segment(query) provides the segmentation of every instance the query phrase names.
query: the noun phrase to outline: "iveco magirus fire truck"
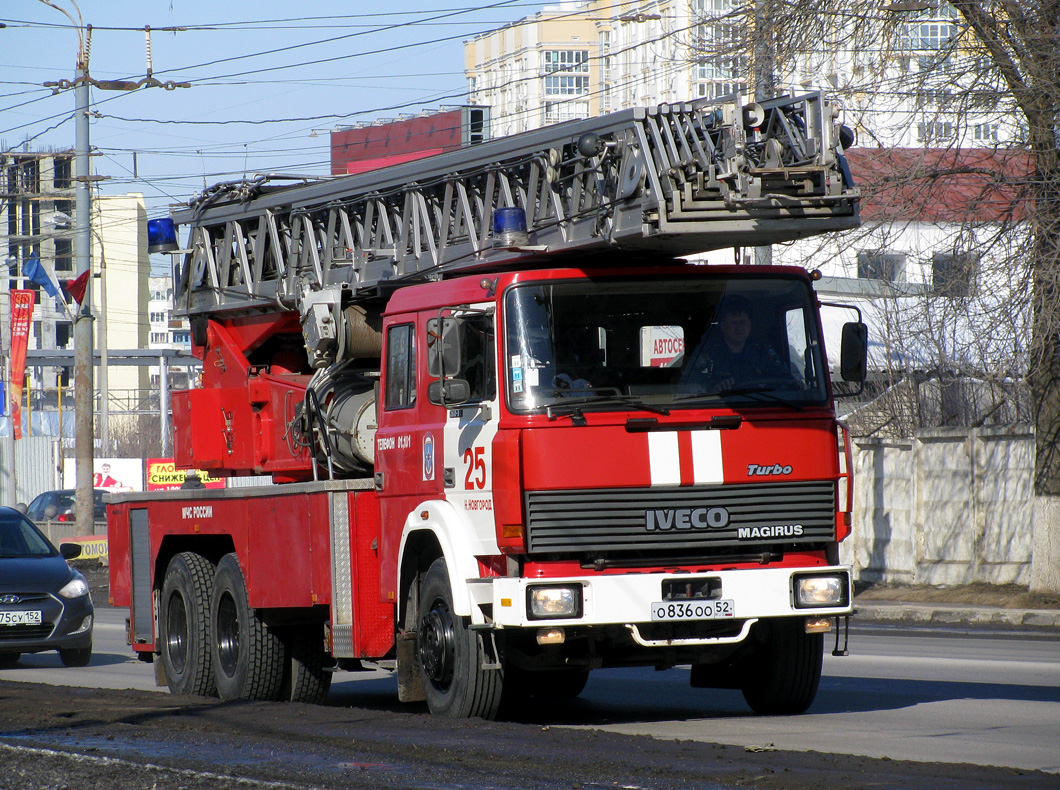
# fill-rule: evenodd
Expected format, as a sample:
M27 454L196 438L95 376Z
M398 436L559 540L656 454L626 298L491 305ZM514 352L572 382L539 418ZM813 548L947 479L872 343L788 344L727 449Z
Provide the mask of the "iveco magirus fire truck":
M179 312L189 318L202 383L172 396L177 466L270 481L250 487L113 495L108 513L113 604L129 607L128 640L172 692L272 700L322 701L335 671L380 665L396 672L398 696L444 716L493 718L503 704L577 696L595 667L690 665L692 686L739 688L757 713L798 713L809 707L818 688L826 630L842 653L851 602L851 571L839 562L838 544L850 533L851 481L848 442L833 408L833 386L811 274L799 267L689 264L690 253L783 242L856 226L859 200L844 160L835 106L819 93L749 103L716 101L646 107L560 125L354 176L322 179L268 175L209 188L171 217L188 238L175 265ZM845 325L841 375L850 381L864 377L864 324ZM742 348L729 344L732 322L742 325Z

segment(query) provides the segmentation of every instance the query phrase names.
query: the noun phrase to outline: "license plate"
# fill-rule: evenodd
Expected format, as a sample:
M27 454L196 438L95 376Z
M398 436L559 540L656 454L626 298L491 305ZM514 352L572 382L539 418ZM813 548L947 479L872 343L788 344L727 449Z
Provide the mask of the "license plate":
M673 601L655 602L651 604L651 621L672 621L705 620L727 618L732 618L736 615L733 599L720 599L718 600L684 601Z
M7 612L0 612L0 626L35 625L40 625L42 622L42 611L9 611Z

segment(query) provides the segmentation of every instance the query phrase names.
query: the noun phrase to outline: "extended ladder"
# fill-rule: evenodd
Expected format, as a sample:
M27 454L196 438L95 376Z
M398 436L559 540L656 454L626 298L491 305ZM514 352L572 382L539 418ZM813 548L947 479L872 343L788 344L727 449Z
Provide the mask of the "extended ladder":
M818 92L748 105L730 99L633 108L606 116L556 125L461 150L358 175L278 186L284 176L265 176L211 187L173 215L177 224L190 226L187 254L179 272L177 310L184 315L230 315L299 309L303 316L314 304L334 309L402 283L482 269L553 264L553 253L609 247L679 255L727 247L771 244L858 225L858 198L840 149L834 104ZM492 222L498 208L523 208L528 236L517 241L493 237Z

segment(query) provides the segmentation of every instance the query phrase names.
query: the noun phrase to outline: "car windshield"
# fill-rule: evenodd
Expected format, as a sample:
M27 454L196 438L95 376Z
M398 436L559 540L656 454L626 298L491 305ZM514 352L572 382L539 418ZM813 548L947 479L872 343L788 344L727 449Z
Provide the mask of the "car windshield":
M45 557L54 555L55 550L42 534L26 519L17 514L11 513L0 513L0 557L8 558L17 557Z
M546 411L551 414L594 409L643 409L655 411L717 405L804 407L827 401L823 357L812 292L803 278L777 276L768 278L705 274L698 277L631 278L617 281L570 281L514 286L505 296L506 389L509 406L514 411Z

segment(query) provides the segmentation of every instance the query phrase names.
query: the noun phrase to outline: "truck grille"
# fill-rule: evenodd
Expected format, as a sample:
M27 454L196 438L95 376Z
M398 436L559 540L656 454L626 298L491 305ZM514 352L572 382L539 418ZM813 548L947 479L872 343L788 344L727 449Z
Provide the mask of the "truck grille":
M718 549L748 549L787 544L817 543L835 538L835 485L833 481L796 482L677 488L656 488L531 491L526 494L528 549L530 554L571 554L600 556L618 553L638 553L699 556L712 554Z

